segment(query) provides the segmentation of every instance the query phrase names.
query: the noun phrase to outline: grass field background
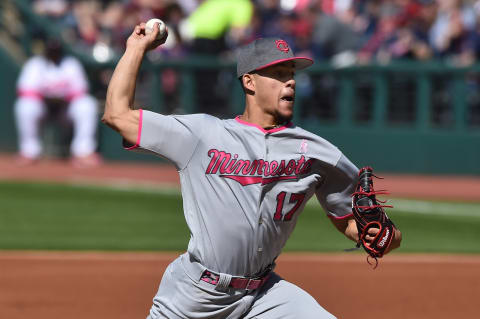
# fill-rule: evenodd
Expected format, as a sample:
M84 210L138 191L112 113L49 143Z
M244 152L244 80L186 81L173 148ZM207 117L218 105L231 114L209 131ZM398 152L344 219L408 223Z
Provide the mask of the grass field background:
M67 250L130 250L153 251L182 251L186 249L189 237L189 233L183 216L181 196L177 190L157 188L117 188L113 186L77 186L65 184L13 182L3 181L0 185L0 249ZM397 252L480 253L480 203L442 202L402 199L389 199L396 208L388 210L389 214L404 235L402 246ZM353 243L345 238L335 230L314 198L307 205L299 220L297 227L287 244L284 251L297 251L338 252L353 247Z

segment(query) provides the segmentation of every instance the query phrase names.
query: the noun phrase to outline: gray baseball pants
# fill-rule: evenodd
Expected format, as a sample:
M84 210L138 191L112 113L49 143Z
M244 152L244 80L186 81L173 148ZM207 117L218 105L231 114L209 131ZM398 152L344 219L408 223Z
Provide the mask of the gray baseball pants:
M187 252L179 257L168 266L164 274L157 293L153 300L153 305L147 319L157 319L164 318L173 319L182 318L195 319L206 318L231 319L235 318L250 319L292 319L296 318L309 319L331 319L335 317L320 306L314 298L297 286L284 280L274 272L263 286L255 291L239 290L230 288L220 291L212 284L200 280L202 274L205 269L199 263L192 263L189 259Z

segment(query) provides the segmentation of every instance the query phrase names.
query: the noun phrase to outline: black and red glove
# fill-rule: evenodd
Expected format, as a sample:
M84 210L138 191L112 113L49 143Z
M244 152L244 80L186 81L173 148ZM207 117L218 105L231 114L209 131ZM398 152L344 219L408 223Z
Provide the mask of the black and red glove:
M373 173L372 167L363 167L359 172L359 179L355 191L352 195L352 210L357 226L359 237L357 248L361 245L370 257L374 258L377 263L377 259L383 256L390 245L394 236L395 226L384 211L384 207L393 207L388 205L384 205L385 202L376 199L376 195L389 193L382 191L374 191L373 182L372 178L376 177ZM369 230L373 228L380 229L372 238L367 239L367 235L372 236Z

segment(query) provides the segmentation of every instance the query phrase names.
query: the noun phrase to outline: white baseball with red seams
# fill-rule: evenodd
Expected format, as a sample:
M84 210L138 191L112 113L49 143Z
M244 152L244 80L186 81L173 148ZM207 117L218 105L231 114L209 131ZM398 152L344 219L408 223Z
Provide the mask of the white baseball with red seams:
M277 129L267 130L243 121L239 118L223 120L203 114L165 116L145 110L140 112L140 123L137 144L129 149L139 148L171 160L179 171L182 191L184 215L191 234L187 252L175 260L166 270L148 318L303 318L334 318L303 290L273 273L262 288L252 291L218 287L201 279L205 270L219 274L218 282L228 281L232 276L255 277L275 261L293 230L298 217L309 199L315 195L328 215L333 218L345 218L351 214L351 196L356 184L358 169L334 146L320 137L290 123Z
M153 32L154 26L156 24L158 24L159 32L157 36L157 40L158 38L159 40L164 38L166 34L166 24L161 20L157 18L154 18L147 21L145 27L145 33L148 34L152 32Z

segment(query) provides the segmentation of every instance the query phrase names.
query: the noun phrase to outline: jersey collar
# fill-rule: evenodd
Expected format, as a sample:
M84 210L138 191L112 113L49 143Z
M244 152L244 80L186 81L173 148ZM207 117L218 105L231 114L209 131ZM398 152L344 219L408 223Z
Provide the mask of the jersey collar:
M239 123L245 125L254 127L258 129L264 133L265 134L269 134L273 133L278 132L287 128L291 127L293 124L293 123L289 121L287 124L280 127L275 128L266 130L260 126L259 125L244 121L245 120L240 119L240 116L238 116L234 119Z

